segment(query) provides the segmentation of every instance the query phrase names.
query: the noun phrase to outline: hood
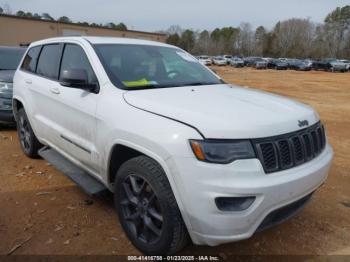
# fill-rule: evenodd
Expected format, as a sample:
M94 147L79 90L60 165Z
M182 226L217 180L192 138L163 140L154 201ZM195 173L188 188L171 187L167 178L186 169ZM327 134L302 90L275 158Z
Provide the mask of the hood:
M13 81L14 76L15 72L15 70L0 70L0 82L12 83Z
M228 139L259 138L279 135L295 131L301 129L298 125L300 121L308 120L309 125L316 123L319 119L318 115L311 107L280 96L252 89L222 84L223 85L214 85L190 87L183 87L130 91L124 92L124 98L127 103L137 108L180 121L195 127L203 134L205 138Z

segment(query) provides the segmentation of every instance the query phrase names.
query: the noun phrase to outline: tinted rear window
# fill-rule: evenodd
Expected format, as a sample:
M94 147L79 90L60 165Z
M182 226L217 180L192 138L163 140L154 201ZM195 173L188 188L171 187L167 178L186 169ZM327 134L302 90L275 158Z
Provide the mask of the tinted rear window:
M40 55L36 72L39 75L41 75L51 79L58 79L58 71L60 56L60 45L56 44L51 44L53 45L49 45L43 46L43 48Z
M26 55L22 65L21 68L22 69L31 72L35 72L37 63L38 56L40 52L41 46L38 46L31 48Z

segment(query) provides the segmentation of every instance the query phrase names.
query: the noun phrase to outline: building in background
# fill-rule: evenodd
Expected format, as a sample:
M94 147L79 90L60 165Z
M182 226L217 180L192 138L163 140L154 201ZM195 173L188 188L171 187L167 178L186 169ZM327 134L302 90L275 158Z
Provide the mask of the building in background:
M130 30L124 31L100 27L95 27L72 23L65 23L54 21L45 20L33 18L20 17L11 15L6 15L0 14L0 45L9 46L27 45L35 41L47 38L61 36L83 36L81 35L100 36L125 37L150 40L162 42L166 42L166 35L162 34Z

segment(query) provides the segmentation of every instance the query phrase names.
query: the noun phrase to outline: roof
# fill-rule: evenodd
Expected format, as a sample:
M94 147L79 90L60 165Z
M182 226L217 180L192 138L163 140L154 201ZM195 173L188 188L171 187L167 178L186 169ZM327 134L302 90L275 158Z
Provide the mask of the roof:
M77 42L84 40L89 42L92 44L124 44L145 45L159 46L170 47L175 47L170 45L155 41L136 39L132 38L118 37L112 37L90 36L68 36L66 37L60 37L50 38L42 40L37 41L32 43L31 46L40 45L50 43L68 41L79 41Z
M103 29L108 30L123 32L129 32L140 33L145 34L162 36L166 36L166 34L149 32L143 31L131 30L127 30L125 31L113 29L106 27L102 26L102 27L86 25L78 23L68 22L63 22L47 20L33 17L22 17L14 15L4 14L0 14L0 17L6 17L18 19L29 20L41 22L45 23L49 23L62 24L71 25L89 28Z

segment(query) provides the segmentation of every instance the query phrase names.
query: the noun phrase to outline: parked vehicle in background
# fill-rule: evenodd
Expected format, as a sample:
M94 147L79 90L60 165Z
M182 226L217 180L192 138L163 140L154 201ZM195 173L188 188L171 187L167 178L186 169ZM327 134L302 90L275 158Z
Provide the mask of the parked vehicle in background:
M14 82L13 108L18 127L18 136L23 152L29 157L41 156L58 168L91 194L97 194L109 189L114 195L114 201L121 225L129 239L139 250L148 255L164 255L176 253L186 245L190 237L195 244L212 246L248 238L260 231L280 223L298 213L309 201L314 193L326 180L334 152L327 141L325 129L316 111L309 106L274 94L227 84L191 55L177 47L157 42L136 39L101 37L60 37L32 43L15 75Z
M267 69L267 63L268 65L267 61L263 60L265 59L260 58L256 58L255 61L255 65L253 66L257 69Z
M200 63L207 66L207 65L211 65L212 63L212 61L209 56L201 55L203 56L198 56L198 59Z
M260 59L257 57L245 57L244 59L243 57L244 65L250 67L254 67L255 65L255 61L256 63L257 59Z
M267 61L260 57L247 57L243 59L244 61L245 66L257 68L255 69L266 69L267 67Z
M345 64L346 66L346 70L349 71L350 71L350 61L348 60L338 60L341 62Z
M237 68L244 67L244 63L243 59L237 57L233 57L230 61L230 65Z
M329 60L330 66L330 71L335 72L344 72L348 71L347 64L346 64L343 62L339 60L335 59L331 59Z
M310 59L304 59L306 60L302 60L306 65L312 69L313 69L313 65L314 61Z
M314 69L317 70L321 70L335 72L345 72L349 69L347 69L347 64L344 63L339 60L335 59L326 59L324 60L318 61L314 61L313 66Z
M296 70L299 71L310 71L312 67L310 64L311 63L304 62L306 61L295 59L293 59L288 62L289 68L290 69Z
M227 65L227 61L221 56L217 56L213 58L213 64L216 65L221 66L225 66Z
M346 71L350 71L350 61L348 60L347 60L342 59L338 61L345 64Z
M230 60L234 57L231 55L225 55L221 56L226 60L227 65L231 64L230 63Z
M324 71L329 71L331 66L329 62L325 60L314 60L312 66L313 69L317 71L321 70Z
M18 47L8 47L0 46L0 124L13 124L15 123L12 110L13 81L14 74L21 60L26 49Z
M271 69L282 70L287 70L288 68L288 64L285 62L278 59L271 59L267 61L267 68Z

